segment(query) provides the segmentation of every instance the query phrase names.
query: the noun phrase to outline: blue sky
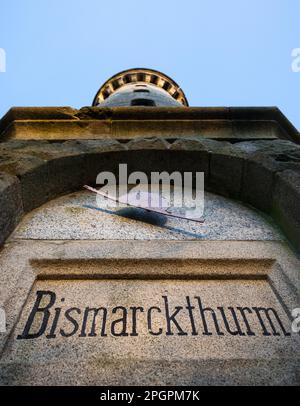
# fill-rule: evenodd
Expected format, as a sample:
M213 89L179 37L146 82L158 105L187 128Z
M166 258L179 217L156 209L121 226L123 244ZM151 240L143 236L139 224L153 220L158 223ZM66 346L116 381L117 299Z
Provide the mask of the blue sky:
M107 78L121 70L133 67L148 67L164 72L180 84L192 106L278 106L299 130L300 128L300 74L292 71L292 50L300 47L300 0L294 0L132 0L0 0L0 47L6 51L6 73L0 73L0 117L12 106L72 106L77 108L91 104L96 91Z

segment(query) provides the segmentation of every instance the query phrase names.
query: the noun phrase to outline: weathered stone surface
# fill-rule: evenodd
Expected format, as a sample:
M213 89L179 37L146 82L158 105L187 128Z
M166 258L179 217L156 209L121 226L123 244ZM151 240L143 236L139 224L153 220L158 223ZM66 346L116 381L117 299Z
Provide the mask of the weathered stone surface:
M7 313L7 332L0 335L0 384L131 384L133 379L137 384L221 384L300 385L299 336L291 331L291 311L300 304L299 260L287 246L285 236L300 252L300 147L287 139L298 142L299 134L277 109L193 108L153 108L14 109L0 122L0 132L10 140L0 143L0 232L1 253L0 258L0 305ZM154 215L138 209L109 209L102 197L95 203L95 196L80 190L84 184L94 184L99 171L110 171L118 176L119 163L128 163L128 172L142 171L149 175L154 171L204 172L206 189L225 197L207 194L203 224ZM44 331L40 321L47 312L31 313L39 296L51 312ZM244 203L270 214L284 232L284 237L267 215L263 217ZM22 215L44 203L42 207L27 214L17 229L7 238ZM245 309L248 326L240 309ZM243 202L231 201L227 196ZM73 195L59 196L74 191Z
M18 156L28 156L40 158L46 161L61 156L75 155L81 152L74 142L74 144L69 144L66 142L63 143L59 142L50 142L46 140L33 140L29 141L21 140L13 140L9 141L0 143L0 152L2 151L13 156L12 154L14 153Z
M279 153L277 154L288 152L300 150L300 145L294 143L290 141L281 139L282 140L255 140L238 142L233 145L234 150L243 152L247 154L251 154L259 152L265 152L266 154Z
M295 304L293 290L299 288L298 263L281 242L186 241L51 241L30 241L10 243L1 258L0 291L7 310L9 328L1 344L5 345L0 362L0 379L2 384L109 384L129 383L129 376L135 376L139 385L160 383L200 385L205 384L299 384L299 335L291 333L288 314ZM43 306L48 305L50 315L43 332L41 325L42 312L33 317L31 333L39 336L28 336L25 327L39 293ZM107 310L104 331L102 311L96 317L93 333L93 311L86 313L86 308L94 309L101 307ZM273 327L264 314L264 309L274 309L282 324L271 314ZM205 312L206 329L197 297L200 297L202 308L209 307L215 312L216 324L210 309ZM249 328L237 308L241 306L250 310L246 314ZM236 312L241 331L236 330L230 307ZM169 318L176 310L176 306L180 306L175 319L178 325ZM72 307L74 312L69 314L78 324L72 322L65 315ZM56 326L54 322L55 308L60 310ZM188 308L187 296L191 302L193 319ZM264 319L261 325L257 310ZM291 280L296 280L296 286L292 286ZM281 271L274 267L275 260ZM225 319L230 322L226 327ZM288 275L292 266L292 275Z
M20 220L22 216L23 212L20 182L16 177L0 172L0 247L6 239L13 230Z
M299 143L300 141L300 136L299 132L284 115L279 109L278 107L229 107L229 113L232 119L238 122L239 120L243 121L258 120L268 122L272 128L272 121L274 125L275 123L275 128L278 132L279 138L286 139Z
M270 212L272 206L273 186L274 175L276 172L276 165L272 161L268 161L264 155L260 156L253 156L245 162L242 182L241 195L242 200L264 212Z
M77 190L80 185L82 187L86 178L86 157L82 154L83 155L68 156L60 157L49 161L47 167L49 179L48 191L49 191L48 199L64 193Z
M78 118L74 115L77 113L77 110L70 107L17 107L13 107L1 118L0 123L0 134L6 132L9 127L13 121L28 120L60 120L73 119L71 120Z
M173 362L162 360L158 361L132 360L127 360L120 363L115 361L103 362L91 359L88 363L79 362L69 365L59 365L60 374L53 375L50 371L58 369L57 363L47 363L34 366L26 364L10 365L1 366L1 379L4 385L29 385L33 382L37 385L66 385L71 386L76 384L81 385L131 386L133 382L139 385L174 386L175 381L178 386L231 385L235 386L248 385L266 386L275 385L283 386L299 385L299 377L298 360L291 360L287 363L283 363L281 359L277 360L228 360L224 361L216 360L202 360L198 362L194 360L177 360Z
M237 120L232 122L232 128L233 138L240 139L260 139L262 138L271 140L272 139L277 139L281 137L281 129L277 122L273 121L246 120Z
M127 149L127 143L121 143L117 140L111 139L106 139L104 140L74 140L66 141L62 144L62 148L74 148L78 152L83 152L88 154L99 153L114 151L121 151Z
M273 206L272 209L275 221L281 226L283 230L299 251L300 251L300 174L290 170L287 170L277 174L276 178L276 182L274 190Z
M59 121L57 120L35 121L14 121L3 134L3 140L15 139L24 140L24 139L33 140L42 140L59 141L79 139L102 139L111 138L112 136L111 122L104 120L63 120Z
M165 140L161 138L153 137L154 138L148 137L150 138L140 138L129 141L126 145L129 150L150 149L166 150L169 146L169 143Z
M300 139L299 133L277 108L213 108L155 107L150 109L146 107L131 107L98 108L86 107L80 110L68 108L12 108L0 122L0 131L2 138L63 140L74 139L103 139L107 138L124 139L137 138L141 136L155 136L169 138L181 136L200 136L204 138L241 140L254 139L275 139L280 138L292 140L299 143Z
M23 378L17 366L27 364L31 375L35 376L34 365L45 364L46 360L51 364L56 360L61 365L80 363L87 365L90 360L97 360L107 373L112 373L109 364L113 362L125 363L130 360L158 363L163 361L172 363L181 360L197 362L202 371L201 360L219 360L219 364L238 359L250 361L262 359L275 359L281 354L282 365L288 364L288 359L294 357L299 347L299 337L285 337L283 331L276 325L277 337L271 335L266 337L253 308L274 308L287 332L290 322L267 282L263 281L236 281L206 280L202 281L142 280L105 280L79 281L75 284L71 281L36 281L32 289L17 326L8 346L1 360L2 383L23 383ZM43 303L53 302L49 310L51 317L44 332L37 338L26 339L25 326L32 308L38 297L43 297ZM234 338L226 329L219 306L225 309L227 320L232 320L228 306L232 307L238 313L238 306L250 308L253 313L248 318L251 335L238 315L242 333ZM199 311L200 306L197 297L202 306L214 309L221 335L212 322L205 328ZM88 313L86 309L96 309L101 307L107 311L105 323L101 312L96 319L95 331L92 326L93 310ZM62 309L55 332L51 332L52 320L54 316L54 307ZM63 374L57 379L53 370L47 380L39 378L39 382L50 382L54 384L63 380ZM102 384L107 381L100 374L96 380L92 369L88 367L88 374L95 383ZM38 333L40 329L40 318L35 316L31 328L31 334ZM72 308L76 308L72 315L78 324L77 329L67 320L66 313ZM196 327L192 326L190 316L187 309L187 297L194 310L193 319ZM176 324L169 321L168 316L176 310L176 306L181 308L176 317ZM72 384L79 384L85 381L80 376L72 375ZM14 374L7 374L7 366L15 364ZM200 383L201 379L197 373L193 383ZM88 317L84 323L85 312ZM229 383L224 376L224 383Z

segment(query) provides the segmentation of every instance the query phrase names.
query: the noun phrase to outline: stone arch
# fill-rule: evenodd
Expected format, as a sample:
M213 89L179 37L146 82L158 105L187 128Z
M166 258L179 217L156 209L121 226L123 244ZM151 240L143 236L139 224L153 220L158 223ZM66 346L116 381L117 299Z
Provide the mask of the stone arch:
M241 142L234 144L195 137L169 140L157 138L139 138L123 143L116 140L78 141L69 141L61 143L53 143L46 141L9 141L0 144L1 155L0 164L0 245L4 242L25 213L56 197L79 189L86 183L93 184L98 173L103 170L109 170L117 173L118 163L128 163L128 171L141 170L147 173L154 170L181 171L204 171L206 189L214 193L240 200L272 216L296 249L300 250L300 211L298 203L300 198L300 147L291 142L283 140Z

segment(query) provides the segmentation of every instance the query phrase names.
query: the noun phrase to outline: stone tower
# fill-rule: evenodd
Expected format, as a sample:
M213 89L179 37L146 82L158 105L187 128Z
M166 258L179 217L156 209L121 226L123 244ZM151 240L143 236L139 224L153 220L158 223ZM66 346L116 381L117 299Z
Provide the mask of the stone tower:
M300 247L300 134L277 107L190 107L183 91L176 82L164 74L150 69L131 69L112 76L99 90L91 106L76 109L69 107L12 107L0 121L0 328L0 383L5 384L86 384L90 385L149 384L299 384L299 336L295 330L295 309L300 307L299 257ZM129 173L141 171L148 176L154 172L205 173L205 209L202 223L150 213L140 208L126 207L107 209L103 196L96 202L94 195L83 189L84 185L95 186L97 175L106 170L117 177L119 164L127 164Z
M172 106L177 107L188 106L187 100L183 92L177 84L169 77L157 71L138 68L140 69L132 69L121 72L115 75L105 82L96 95L93 102L93 106L104 107L113 107L146 106L155 106L159 107Z

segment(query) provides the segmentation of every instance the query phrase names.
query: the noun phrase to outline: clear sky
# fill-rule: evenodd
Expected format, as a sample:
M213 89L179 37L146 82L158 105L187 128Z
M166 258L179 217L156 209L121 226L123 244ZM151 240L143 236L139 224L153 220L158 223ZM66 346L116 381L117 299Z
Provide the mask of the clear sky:
M134 67L148 67L164 72L180 84L192 106L278 106L296 127L300 130L300 74L292 71L292 50L300 47L300 0L109 0L0 0L0 47L6 52L6 73L0 73L0 117L12 106L71 106L77 108L91 104L95 93L105 80L119 71Z

